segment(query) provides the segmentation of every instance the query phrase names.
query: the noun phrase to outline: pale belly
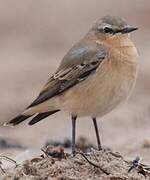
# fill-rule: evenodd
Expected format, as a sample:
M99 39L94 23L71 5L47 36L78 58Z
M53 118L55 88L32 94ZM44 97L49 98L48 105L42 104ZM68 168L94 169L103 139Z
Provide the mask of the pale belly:
M130 74L126 74L122 70L120 74L120 72L107 71L102 71L93 75L86 80L80 83L69 90L61 96L59 98L59 104L61 105L61 109L68 112L68 113L73 114L79 116L88 116L95 117L102 116L113 110L115 108L120 104L124 102L129 96L130 95L132 90L135 83L137 71L136 73L136 68L135 66ZM125 67L125 71L127 70ZM105 68L104 66L103 69Z

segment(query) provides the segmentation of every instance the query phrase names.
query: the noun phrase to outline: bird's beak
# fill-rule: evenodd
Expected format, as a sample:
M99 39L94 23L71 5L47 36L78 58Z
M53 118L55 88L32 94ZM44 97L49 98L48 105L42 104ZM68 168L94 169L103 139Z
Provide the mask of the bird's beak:
M120 31L122 32L120 33L124 34L132 32L136 30L138 30L138 28L137 27L133 27L130 26L126 27Z

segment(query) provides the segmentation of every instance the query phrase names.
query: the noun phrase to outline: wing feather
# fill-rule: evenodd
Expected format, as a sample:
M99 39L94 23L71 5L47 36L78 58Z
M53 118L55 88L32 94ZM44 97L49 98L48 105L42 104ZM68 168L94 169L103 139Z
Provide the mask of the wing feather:
M79 52L78 49L77 49L72 52L72 50L70 51L63 61L64 63L61 64L57 72L50 77L49 80L42 90L37 98L28 108L35 106L53 97L62 93L70 88L75 85L88 78L88 76L95 72L101 63L106 57L107 53L106 49L102 48L101 47L100 51L87 48L79 48ZM70 60L69 57L71 58L71 62L73 62L73 64L70 63L70 66L66 65L66 66L63 64L67 63L67 59Z

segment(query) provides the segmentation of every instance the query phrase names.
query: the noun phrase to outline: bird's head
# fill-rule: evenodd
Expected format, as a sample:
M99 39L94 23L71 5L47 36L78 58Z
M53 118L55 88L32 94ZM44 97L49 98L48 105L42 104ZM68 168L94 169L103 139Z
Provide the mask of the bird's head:
M97 37L98 38L108 39L111 38L119 37L127 35L132 32L138 29L139 28L135 27L129 26L123 18L112 16L106 16L102 18L97 21L93 26L91 30L91 31L95 32L94 33Z

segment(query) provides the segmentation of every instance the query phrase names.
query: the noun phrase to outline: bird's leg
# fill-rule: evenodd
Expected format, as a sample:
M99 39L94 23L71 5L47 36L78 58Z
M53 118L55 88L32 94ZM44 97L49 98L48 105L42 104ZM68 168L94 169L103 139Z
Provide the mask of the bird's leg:
M102 150L100 138L99 134L98 127L97 123L96 118L92 118L95 130L97 141L98 146L98 150Z
M77 116L72 115L72 154L75 155L75 144L76 130L76 122Z

